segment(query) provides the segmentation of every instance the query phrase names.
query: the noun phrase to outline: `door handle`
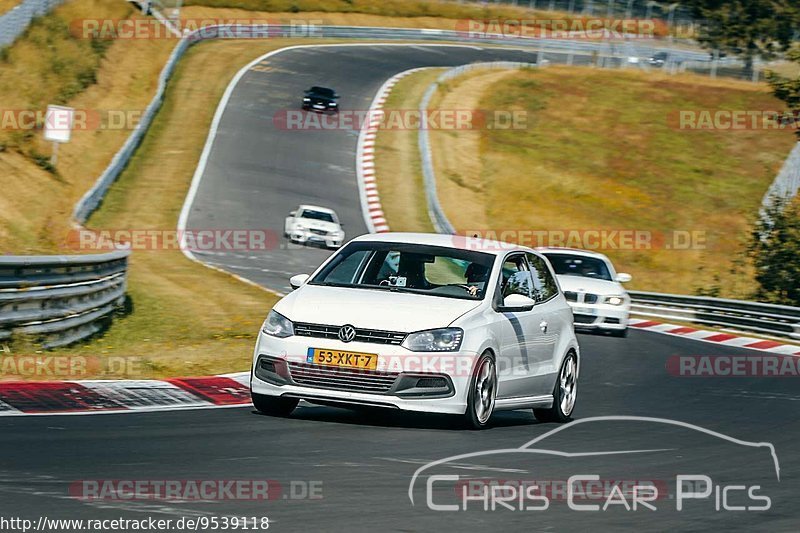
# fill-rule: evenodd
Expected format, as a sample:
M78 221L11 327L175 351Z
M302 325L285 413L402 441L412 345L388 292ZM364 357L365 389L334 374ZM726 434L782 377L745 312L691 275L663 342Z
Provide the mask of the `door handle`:
M542 321L539 326L542 333L546 333L547 332L548 324L546 321Z

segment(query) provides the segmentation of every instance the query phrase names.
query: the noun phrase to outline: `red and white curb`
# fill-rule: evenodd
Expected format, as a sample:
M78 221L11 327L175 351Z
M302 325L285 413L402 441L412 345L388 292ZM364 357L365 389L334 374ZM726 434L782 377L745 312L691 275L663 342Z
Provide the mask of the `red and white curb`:
M756 350L786 355L800 356L800 345L785 344L777 341L760 339L726 332L707 330L648 320L631 318L628 324L636 329L678 336L694 340L739 348Z
M377 134L383 117L383 108L392 89L399 80L413 73L426 69L431 67L422 67L403 71L390 78L381 86L369 107L369 123L360 132L357 145L356 171L361 201L362 210L367 227L371 233L382 233L390 230L382 208L375 175L375 146Z
M0 416L27 415L61 415L127 413L244 406L251 404L249 388L249 372L244 372L210 377L174 378L163 380L98 380L47 382L0 382Z

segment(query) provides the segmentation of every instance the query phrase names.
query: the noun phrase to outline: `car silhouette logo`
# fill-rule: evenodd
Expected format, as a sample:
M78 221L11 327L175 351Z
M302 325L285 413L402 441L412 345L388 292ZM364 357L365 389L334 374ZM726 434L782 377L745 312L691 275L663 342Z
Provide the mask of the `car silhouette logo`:
M356 334L355 328L350 325L345 325L340 328L338 332L338 336L341 341L346 343L351 341L355 338Z

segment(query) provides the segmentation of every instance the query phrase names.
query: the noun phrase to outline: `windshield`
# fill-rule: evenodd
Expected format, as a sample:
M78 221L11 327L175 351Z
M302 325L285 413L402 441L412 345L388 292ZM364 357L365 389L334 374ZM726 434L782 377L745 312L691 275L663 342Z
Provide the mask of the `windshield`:
M335 93L332 89L320 87L315 86L310 89L309 93L313 95L328 98L334 98Z
M317 220L328 222L335 222L333 215L331 213L306 209L302 211L301 218Z
M545 255L551 263L556 274L584 277L608 281L612 281L612 277L610 273L609 269L604 260L596 258L578 255L545 253Z
M401 243L357 242L346 246L311 280L310 284L416 293L453 298L480 300L484 298L494 258L493 254L440 247Z

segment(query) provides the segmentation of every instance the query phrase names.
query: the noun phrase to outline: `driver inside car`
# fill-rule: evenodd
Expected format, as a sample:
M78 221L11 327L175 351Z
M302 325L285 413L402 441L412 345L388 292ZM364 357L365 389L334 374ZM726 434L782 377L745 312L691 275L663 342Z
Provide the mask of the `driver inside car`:
M466 288L471 296L476 296L485 286L487 274L489 269L485 266L478 263L472 263L466 268L465 275L467 283Z

